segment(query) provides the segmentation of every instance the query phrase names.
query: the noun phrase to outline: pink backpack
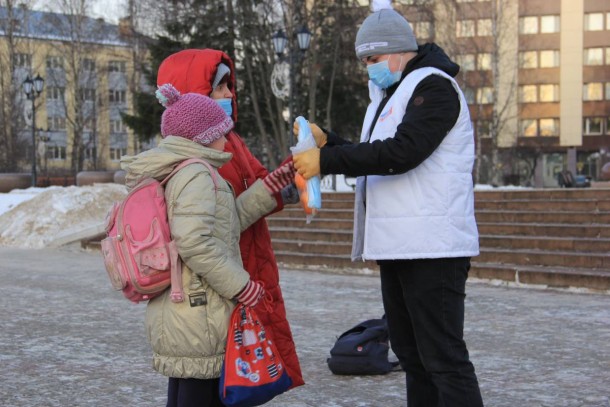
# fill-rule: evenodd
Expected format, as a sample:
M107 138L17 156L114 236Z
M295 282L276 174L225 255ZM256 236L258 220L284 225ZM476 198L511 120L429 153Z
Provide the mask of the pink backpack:
M108 214L108 222L106 228L107 236L101 243L105 266L114 289L122 291L126 298L136 303L149 300L161 294L171 284L171 301L182 302L184 298L182 286L181 263L175 243L171 238L164 192L164 186L170 178L187 165L195 163L200 163L208 167L216 190L217 186L216 174L208 162L202 159L192 158L182 162L161 182L151 178L144 179L131 190L123 201L115 203Z

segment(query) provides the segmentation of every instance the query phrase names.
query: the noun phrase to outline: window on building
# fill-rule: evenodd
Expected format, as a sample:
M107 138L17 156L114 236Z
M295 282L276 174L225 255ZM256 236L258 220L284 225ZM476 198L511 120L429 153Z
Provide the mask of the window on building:
M109 61L108 67L108 71L111 72L118 72L125 73L126 71L126 61Z
M476 126L477 135L482 138L487 138L491 136L491 121L489 120L481 120L477 121Z
M585 117L583 121L583 131L584 135L602 135L602 127L603 117Z
M31 54L18 53L14 55L14 67L17 68L25 68L29 69L31 66Z
M548 15L540 17L540 33L556 33L560 31L560 17L557 15Z
M96 118L94 117L87 117L89 118L85 118L83 125L83 130L88 131L93 131L96 127Z
M465 98L468 104L474 104L475 102L475 91L471 88L464 88L463 91Z
M477 103L480 104L488 104L493 103L493 89L490 87L482 87L477 89L476 98Z
M554 118L539 119L540 136L547 137L558 136L559 126L559 120Z
M428 21L423 21L419 22L414 22L413 27L415 32L416 38L431 38L432 34L432 26L430 22Z
M112 103L126 103L126 91L124 90L111 90L113 89L109 90L109 102Z
M477 35L480 36L491 36L492 34L492 20L490 19L479 19L477 22Z
M96 90L94 89L86 89L81 88L80 90L79 88L79 96L81 101L95 101L96 94Z
M90 72L94 72L96 68L96 65L94 60L92 59L86 58L81 61L81 66L83 71Z
M96 157L96 148L94 147L88 147L84 149L84 159L88 161L91 161L95 159Z
M606 124L605 131L606 129L606 134L610 134L610 116L606 118Z
M610 48L606 48L605 51L605 63L606 65L610 65Z
M538 16L526 16L519 19L519 30L520 34L537 34L539 30L538 25Z
M555 33L558 33L560 28L560 15L546 15L544 16L524 16L519 19L519 33L522 34Z
M538 56L537 51L524 51L519 53L519 67L522 68L526 69L531 68L537 68L538 66L538 59L537 61Z
M603 83L589 83L584 85L583 86L583 101L598 101L603 100Z
M538 101L537 89L537 85L523 85L519 87L519 99L521 103L534 103Z
M47 118L47 126L49 131L65 131L66 129L66 121L65 117L55 116L51 116Z
M592 66L595 65L603 65L604 61L603 48L589 48L584 50L584 65Z
M46 90L46 96L47 100L64 100L65 88L61 87L48 86Z
M127 154L127 149L125 148L110 148L110 159L113 161L119 161L121 157L122 156Z
M479 53L481 54L477 54L477 69L480 70L491 70L492 68L492 54L490 53Z
M50 56L46 58L46 67L52 69L62 69L63 67L63 58L58 56Z
M460 70L463 71L474 71L475 69L475 55L473 54L461 54L456 56L456 61L460 66Z
M47 158L51 160L65 160L66 158L66 147L62 146L51 145L51 146L47 145Z
M605 85L605 98L606 100L610 100L610 82L606 82Z
M545 85L540 85L539 90L540 90L539 94L539 98L540 102L559 102L559 85L555 84L543 84Z
M599 31L604 30L604 13L586 13L584 19L585 17L584 25L585 31Z
M546 68L559 67L560 59L559 55L560 55L558 50L541 50L540 53L540 68Z
M457 20L456 33L457 37L474 37L475 35L475 20L459 20L458 22Z
M125 133L127 132L127 128L123 121L120 119L116 120L110 120L110 132L113 133Z
M520 133L522 137L536 137L537 135L537 121L534 119L524 119L520 121Z

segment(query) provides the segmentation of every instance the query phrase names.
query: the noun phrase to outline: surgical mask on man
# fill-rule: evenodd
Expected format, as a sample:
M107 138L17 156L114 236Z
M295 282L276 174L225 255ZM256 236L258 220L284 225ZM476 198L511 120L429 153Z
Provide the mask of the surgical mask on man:
M402 73L400 70L396 72L391 72L389 66L389 57L388 59L368 66L367 67L368 74L371 81L376 85L382 89L386 89L399 81L401 77ZM402 63L402 55L401 60L399 67Z
M232 115L232 99L230 98L224 98L220 99L216 99L216 101L229 117L233 116Z

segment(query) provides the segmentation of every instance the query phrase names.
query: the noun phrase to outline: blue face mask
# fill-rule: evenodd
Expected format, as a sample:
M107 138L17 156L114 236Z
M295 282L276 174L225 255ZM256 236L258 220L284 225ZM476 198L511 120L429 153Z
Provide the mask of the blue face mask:
M221 99L216 99L216 101L229 117L233 116L232 115L232 99L230 98L225 98Z
M386 60L367 66L368 75L371 81L376 85L382 89L386 89L394 84L400 80L402 72L399 71L395 72L391 72L389 68L388 60Z

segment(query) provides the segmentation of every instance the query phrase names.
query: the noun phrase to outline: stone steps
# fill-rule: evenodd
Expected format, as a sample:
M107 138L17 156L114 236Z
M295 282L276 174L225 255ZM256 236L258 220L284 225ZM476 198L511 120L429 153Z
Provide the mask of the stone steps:
M606 291L610 290L610 189L548 189L540 190L475 191L475 212L480 234L481 255L473 258L471 273L473 277L525 284L540 284L555 287L578 287ZM268 218L274 248L278 262L294 266L321 266L339 271L365 269L378 270L376 262L350 262L353 209L353 193L325 193L323 197L323 208L309 225L305 223L305 215L299 206L293 206Z

